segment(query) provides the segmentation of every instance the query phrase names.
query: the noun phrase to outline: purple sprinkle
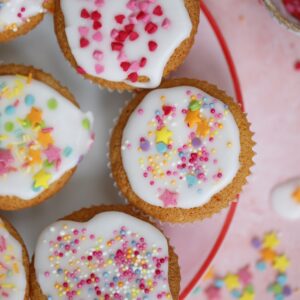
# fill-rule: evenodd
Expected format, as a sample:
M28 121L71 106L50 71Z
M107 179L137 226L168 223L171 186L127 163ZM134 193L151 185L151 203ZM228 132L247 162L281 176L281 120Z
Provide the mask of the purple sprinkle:
M140 141L140 148L143 149L141 150L145 152L149 150L150 148L150 144L148 140L144 138L141 138Z
M284 286L283 290L283 294L286 296L290 296L292 294L292 290L291 290L290 286L286 285L287 286Z
M200 147L202 143L200 138L199 138L196 137L192 139L192 143L193 147L198 148Z
M252 246L257 249L259 249L261 246L261 242L259 238L255 237L254 237L251 242Z

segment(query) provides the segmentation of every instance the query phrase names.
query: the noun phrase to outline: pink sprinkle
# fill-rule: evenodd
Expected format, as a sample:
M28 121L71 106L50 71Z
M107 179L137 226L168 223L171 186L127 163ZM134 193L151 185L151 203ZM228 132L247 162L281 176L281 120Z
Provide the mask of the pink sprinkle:
M92 37L94 41L98 41L98 42L102 41L103 38L101 33L100 32L96 32Z
M104 70L104 66L99 64L96 64L95 66L95 70L97 74L99 74L103 72Z
M170 27L171 23L171 21L167 18L165 18L162 23L162 27L165 29L168 29Z
M137 8L137 5L135 0L131 0L127 3L126 7L127 5L127 8L133 11Z
M99 50L95 50L93 53L93 58L98 61L101 61L103 58L103 52Z
M135 72L139 71L140 67L138 62L136 61L132 63L130 67L130 71L131 69L134 73Z
M111 32L111 37L114 39L118 36L119 32L115 29L114 28Z
M143 115L144 111L141 107L139 110L138 108L138 113L139 115Z
M139 7L142 11L147 12L149 7L149 3L147 1L143 1L139 3Z
M87 37L87 36L89 32L89 28L85 26L80 26L78 29L79 32L81 36L86 37Z
M95 0L95 5L99 7L104 5L104 0Z

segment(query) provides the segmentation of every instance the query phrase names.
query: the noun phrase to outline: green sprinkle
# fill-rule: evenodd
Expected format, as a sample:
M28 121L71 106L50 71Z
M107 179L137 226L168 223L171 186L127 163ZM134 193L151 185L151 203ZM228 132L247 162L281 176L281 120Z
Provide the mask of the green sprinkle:
M189 104L189 108L191 111L195 111L200 109L201 105L199 102L200 101L194 100Z
M82 125L84 129L89 130L91 125L90 122L91 121L87 118L85 118L84 120L83 118Z
M8 122L6 123L5 124L5 129L8 133L9 132L13 131L14 127L14 124L12 122Z
M64 149L63 154L65 157L69 157L72 153L72 151L73 151L71 147L67 146L69 147L67 147Z
M47 168L52 168L53 167L53 163L51 163L47 160L45 161L44 162L44 167Z
M54 98L50 98L52 99L49 99L47 104L49 109L52 110L56 110L58 106L58 103L56 99Z

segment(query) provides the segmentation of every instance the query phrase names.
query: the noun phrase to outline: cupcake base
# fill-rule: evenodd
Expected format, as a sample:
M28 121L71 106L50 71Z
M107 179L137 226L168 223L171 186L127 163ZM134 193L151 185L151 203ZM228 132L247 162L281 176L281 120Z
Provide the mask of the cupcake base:
M250 170L253 165L253 158L254 154L253 149L254 143L252 139L253 134L250 130L250 125L245 115L238 104L234 102L232 98L226 95L226 93L220 90L215 86L203 81L182 78L165 81L159 88L167 88L181 86L190 86L198 88L202 90L206 93L228 105L229 109L235 120L240 132L240 139L241 149L239 158L240 166L238 172L230 184L212 197L209 202L202 206L188 209L176 208L166 208L152 205L144 201L135 194L131 187L122 163L122 156L121 152L123 131L131 115L144 98L150 91L144 91L138 94L128 105L123 111L112 133L110 145L110 158L112 174L116 182L124 197L133 205L145 213L163 222L182 223L191 222L207 218L227 207L233 201L235 201L238 195L247 181L247 177L251 174Z

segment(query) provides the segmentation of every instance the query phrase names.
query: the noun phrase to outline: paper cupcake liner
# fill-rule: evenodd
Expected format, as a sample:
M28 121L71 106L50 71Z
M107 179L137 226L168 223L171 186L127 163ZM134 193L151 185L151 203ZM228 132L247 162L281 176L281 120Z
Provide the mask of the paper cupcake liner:
M284 6L277 0L263 0L265 5L270 13L271 13L272 17L276 19L280 24L284 26L289 30L299 35L300 35L300 22L286 11Z

